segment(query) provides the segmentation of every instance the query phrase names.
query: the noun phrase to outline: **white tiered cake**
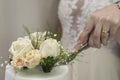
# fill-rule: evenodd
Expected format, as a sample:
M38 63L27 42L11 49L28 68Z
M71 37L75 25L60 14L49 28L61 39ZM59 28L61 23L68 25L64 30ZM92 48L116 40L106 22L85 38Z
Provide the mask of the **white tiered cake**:
M39 69L34 69L30 70L22 71L15 73L15 72L11 66L9 65L7 65L6 68L5 76L5 80L71 80L69 79L70 77L68 73L68 67L66 66L62 66L54 68L50 73L44 73L38 70Z

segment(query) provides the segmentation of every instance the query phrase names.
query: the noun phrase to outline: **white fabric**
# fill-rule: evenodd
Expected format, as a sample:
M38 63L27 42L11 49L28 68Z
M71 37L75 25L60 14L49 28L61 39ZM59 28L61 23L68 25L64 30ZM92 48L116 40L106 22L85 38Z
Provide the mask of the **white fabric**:
M81 57L82 56L78 56L74 64L73 63L71 67L70 65L70 73L72 76L71 80L120 80L120 58L119 54L120 52L119 48L120 48L114 40L110 40L112 41L109 41L109 45L108 46L104 46L100 49L97 49L91 48L83 52L86 53ZM62 25L63 31L63 35L62 42L65 48L72 49L76 43L76 42L78 38L79 34L85 26L85 22L89 15L95 11L100 9L115 2L117 0L60 0L59 9L58 13L60 21Z
M9 65L7 65L5 75L5 80L71 80L69 78L68 71L68 67L66 66L62 66L54 68L51 73L44 73L40 71L37 69L31 69L31 70L15 72L11 66Z

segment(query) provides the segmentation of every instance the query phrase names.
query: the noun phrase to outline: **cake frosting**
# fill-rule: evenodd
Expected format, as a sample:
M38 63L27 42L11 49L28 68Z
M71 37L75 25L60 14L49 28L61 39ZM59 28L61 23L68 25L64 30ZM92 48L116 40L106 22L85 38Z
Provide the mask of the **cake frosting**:
M68 67L66 66L62 66L56 67L49 73L45 73L35 68L35 69L28 70L20 71L15 72L12 66L8 65L6 67L5 76L5 80L71 80L69 78L70 76L68 74Z

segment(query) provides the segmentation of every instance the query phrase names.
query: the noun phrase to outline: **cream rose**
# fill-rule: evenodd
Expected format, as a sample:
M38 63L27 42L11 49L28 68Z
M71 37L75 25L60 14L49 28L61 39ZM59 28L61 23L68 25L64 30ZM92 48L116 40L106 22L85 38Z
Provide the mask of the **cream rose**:
M38 65L39 65L41 59L41 55L39 51L40 50L32 50L28 52L28 54L27 52L25 57L26 61L26 66L29 68L33 68L37 66Z
M25 59L23 56L14 56L13 58L13 62L12 60L11 65L15 68L20 69L24 67L25 65L26 60Z
M18 38L17 41L14 41L11 46L9 50L13 55L16 55L21 54L21 55L33 49L33 47L30 40L28 39L22 38Z
M49 56L58 56L56 55L60 54L60 50L58 42L54 39L51 38L46 40L41 44L40 48L40 52L43 58L44 57L45 58Z

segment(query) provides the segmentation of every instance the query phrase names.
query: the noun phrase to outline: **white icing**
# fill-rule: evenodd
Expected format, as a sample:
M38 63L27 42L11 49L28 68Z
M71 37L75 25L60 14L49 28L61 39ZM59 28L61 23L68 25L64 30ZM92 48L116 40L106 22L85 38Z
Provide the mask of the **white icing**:
M11 66L9 65L7 65L5 75L5 80L70 80L69 77L68 73L68 69L67 66L63 66L52 69L54 70L50 73L44 73L40 71L37 69L33 69L26 71L17 71L16 75L15 72Z

